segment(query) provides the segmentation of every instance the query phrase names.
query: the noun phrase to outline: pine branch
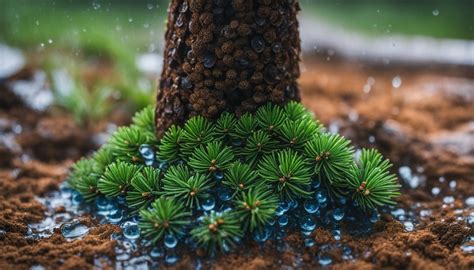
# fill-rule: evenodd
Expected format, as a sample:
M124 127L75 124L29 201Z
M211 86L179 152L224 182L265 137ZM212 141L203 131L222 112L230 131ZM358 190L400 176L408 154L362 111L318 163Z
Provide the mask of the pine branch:
M135 175L131 181L131 185L133 188L131 191L127 192L126 200L129 207L133 209L138 210L145 208L158 197L161 183L160 170L156 169L152 167L145 167L141 172Z
M209 254L213 254L217 251L226 252L236 245L236 241L241 238L244 234L240 226L240 222L236 215L230 211L219 213L212 211L210 213L201 217L201 223L191 231L191 235L198 245L206 250Z
M281 107L272 105L270 102L265 105L260 107L256 112L256 117L259 127L263 130L271 134L276 130L280 129L285 121L285 112Z
M154 201L151 205L151 209L140 211L141 220L139 226L144 236L149 238L154 244L166 234L171 234L178 235L183 233L184 227L190 224L191 213L184 208L184 206L172 198L161 198Z
M230 165L228 169L225 173L224 181L221 183L229 187L233 190L233 197L237 193L248 190L250 188L255 187L258 183L258 174L253 169L250 165L236 161Z
M184 203L189 208L200 207L200 203L199 200L209 197L213 184L205 175L197 173L196 174L192 174L189 168L185 165L180 164L180 165L171 166L166 173L163 180L163 195L170 197L174 197Z
M283 107L284 111L286 115L286 119L290 121L297 121L303 119L312 119L311 113L300 103L295 101L291 101Z
M277 195L273 194L272 190L265 186L261 185L240 194L235 201L236 209L236 214L241 217L243 224L243 229L251 231L257 230L261 231L264 227L275 215L275 210L278 204L279 200Z
M311 119L305 118L294 121L286 121L283 125L278 132L279 137L286 146L295 149L299 150L303 148L304 144L308 141L315 135L322 132L322 126L317 122Z
M182 136L183 130L179 127L172 125L165 133L162 138L160 142L159 149L157 155L160 160L164 160L171 163L178 161L182 155L181 150L181 146L183 142Z
M203 146L212 141L213 141L215 134L215 130L214 126L207 120L201 116L195 116L187 121L184 127L182 134L182 140L181 149L184 158L189 157L194 151L197 147Z
M248 113L244 113L238 120L235 126L235 128L231 136L237 139L243 140L244 142L246 138L247 138L254 132L258 129L258 123L256 119L253 114Z
M135 114L132 119L132 121L133 125L144 131L149 133L151 135L155 134L154 110L154 108L152 105L149 105L136 113Z
M320 176L320 178L326 179L330 182L326 186L330 186L337 182L344 182L348 174L353 161L353 156L354 150L349 141L337 134L323 133L316 135L309 141L305 144L304 150L309 159L310 163L314 166L314 173Z
M94 198L101 193L97 187L100 175L100 172L97 171L97 166L95 160L83 158L74 164L68 181L72 188L78 191L86 201L90 201L94 199Z
M230 147L225 146L219 141L215 142L212 142L206 145L206 147L201 146L198 150L197 148L189 160L189 166L199 173L207 174L208 173L213 173L227 169L230 164L234 159L234 155Z
M355 164L351 167L350 173L346 186L351 193L353 198L363 210L370 208L375 208L387 204L394 204L394 198L400 195L400 185L397 181L397 176L388 172L391 165L387 159L384 160L381 154L376 149L363 149L359 163Z
M221 140L225 142L229 141L231 139L231 135L234 131L235 125L237 121L236 117L232 114L228 112L223 112L220 117L216 120L215 127L216 139Z
M288 199L292 200L294 199L308 197L311 193L309 189L311 181L311 176L310 169L304 158L299 153L289 149L285 149L273 153L269 155L264 156L258 165L258 173L263 179L265 181L273 185L275 190L279 194L281 199Z
M101 193L105 194L108 197L116 197L120 195L126 195L130 188L132 179L138 174L141 169L140 166L120 161L111 164L106 168L105 172L102 176L98 182L98 187Z
M133 126L127 127L120 127L112 136L109 142L111 149L115 155L117 159L123 161L131 163L139 163L144 162L140 154L139 149L140 145L145 144L154 144L153 137L148 133L143 131L137 127Z
M267 154L279 148L278 142L271 137L266 131L258 130L260 131L255 132L249 137L248 137L245 145L239 152L239 156L242 156L246 162L253 165L265 154Z

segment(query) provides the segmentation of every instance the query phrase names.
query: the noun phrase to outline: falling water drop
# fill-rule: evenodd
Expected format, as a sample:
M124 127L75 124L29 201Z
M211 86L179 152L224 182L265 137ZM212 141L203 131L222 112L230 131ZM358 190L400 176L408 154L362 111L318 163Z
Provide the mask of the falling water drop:
M402 84L402 80L400 76L398 75L396 76L392 79L392 87L397 89L400 88L401 84Z

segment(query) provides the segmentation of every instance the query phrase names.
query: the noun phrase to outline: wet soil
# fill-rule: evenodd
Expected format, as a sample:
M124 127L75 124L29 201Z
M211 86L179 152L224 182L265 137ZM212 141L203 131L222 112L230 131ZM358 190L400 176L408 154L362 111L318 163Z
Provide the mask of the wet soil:
M372 66L342 60L304 59L300 84L302 100L329 129L340 132L349 138L359 147L369 146L378 148L395 163L394 172L405 165L421 176L414 189L404 180L403 194L398 200L399 207L415 212L419 217L414 231L408 232L401 222L389 215L383 215L370 236L343 235L340 242L353 250L354 260L344 260L340 249L321 248L335 242L330 232L323 229L316 230L313 236L318 245L308 248L304 247L303 240L299 235L289 235L286 240L293 248L281 253L269 242L263 247L251 245L215 260L208 267L216 269L232 269L321 268L317 258L323 254L333 260L329 267L340 269L474 269L474 255L462 251L460 247L474 233L474 229L465 222L473 209L465 206L464 199L474 195L474 72L460 68ZM27 269L40 265L48 269L90 269L95 267L114 268L114 243L109 236L120 229L112 225L100 225L90 216L82 216L81 221L91 227L89 234L82 239L67 241L56 228L52 236L41 239L28 238L28 224L39 222L44 218L45 208L35 198L56 189L65 178L72 162L96 148L93 138L106 129L106 123L80 126L64 113L40 113L30 110L12 96L8 102L2 99L0 106L0 216L0 269ZM186 256L174 267L180 269L193 269L192 258ZM454 203L443 202L444 196L454 196ZM440 193L433 196L432 187L440 188ZM431 212L419 215L426 208Z

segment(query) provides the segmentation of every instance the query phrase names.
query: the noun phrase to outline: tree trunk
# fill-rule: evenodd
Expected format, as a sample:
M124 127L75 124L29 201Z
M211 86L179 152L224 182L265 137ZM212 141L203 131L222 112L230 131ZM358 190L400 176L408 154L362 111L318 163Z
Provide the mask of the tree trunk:
M181 124L191 116L202 115L209 119L216 119L222 111L234 112L239 115L247 111L254 111L259 105L269 102L281 104L291 100L299 100L299 94L296 80L299 76L299 65L300 43L296 14L299 10L298 0L172 0L169 9L164 56L164 64L157 97L156 116L157 136L161 136L171 124Z

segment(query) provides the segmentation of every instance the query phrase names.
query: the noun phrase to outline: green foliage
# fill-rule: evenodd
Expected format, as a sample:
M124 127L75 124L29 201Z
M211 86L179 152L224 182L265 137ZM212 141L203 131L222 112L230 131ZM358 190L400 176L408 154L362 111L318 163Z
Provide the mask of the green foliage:
M108 147L103 146L93 155L93 159L95 162L95 166L98 172L102 173L105 172L106 167L113 162L114 162L115 159L113 151Z
M249 113L245 113L240 117L236 123L235 128L232 134L233 137L239 139L244 140L257 130L258 126L258 123L254 115L253 115Z
M279 131L280 138L286 146L296 149L301 149L307 141L311 139L317 133L321 132L322 128L320 124L311 119L303 119L298 120L294 121L289 121L285 122Z
M257 185L257 179L258 175L257 174L250 165L236 161L230 165L227 171L226 171L224 179L222 183L229 187L233 190L233 195L239 192L248 190L248 189Z
M201 116L195 116L187 121L183 128L182 139L183 143L181 149L184 158L192 154L196 148L205 145L213 140L215 135L214 131L215 127L207 120Z
M253 133L248 137L245 145L239 152L240 156L242 156L247 162L251 164L255 164L259 160L262 155L270 153L274 150L278 148L278 142L271 137L266 131L260 130Z
M183 130L179 127L172 125L165 133L162 138L159 146L158 157L161 160L165 160L169 162L174 162L180 159L181 153L181 145L183 141L182 138L182 132Z
M215 127L216 138L224 141L229 140L231 135L234 131L234 127L237 121L236 117L232 114L228 112L223 112L217 120L215 124L216 129Z
M186 210L182 204L172 198L161 198L154 201L151 205L151 209L139 211L142 219L139 224L139 226L144 236L149 238L153 242L155 243L162 238L166 234L174 234L176 235L182 233L184 227L190 223L191 213L187 210Z
M208 253L213 254L217 251L225 252L236 245L236 241L242 237L244 233L240 226L240 222L234 213L227 211L219 214L213 211L209 214L202 217L201 224L194 228L191 232L192 237L198 244L201 247L208 251Z
M295 101L291 101L283 107L287 120L292 121L296 121L304 119L312 119L311 115L308 111L302 104Z
M152 167L145 167L141 172L135 175L131 181L131 185L133 188L131 191L127 192L126 200L129 207L133 209L142 209L146 207L157 198L159 194L161 181L160 170L156 169Z
M226 169L234 159L234 155L230 147L223 145L220 141L208 143L206 147L200 146L200 148L195 150L190 159L188 165L196 171L204 174L217 172L217 171Z
M353 156L354 150L349 141L337 134L322 133L316 135L309 141L305 145L304 151L309 158L309 162L314 165L314 174L325 180L330 181L325 185L329 187L338 183L344 183L348 175L351 166L353 162Z
M132 123L139 128L144 131L146 131L150 133L150 135L154 135L155 131L154 112L154 108L151 104L136 113L135 114L132 119Z
M110 146L116 157L118 159L125 162L133 163L137 163L144 162L139 152L140 145L145 144L153 144L153 139L148 132L144 132L139 128L135 126L130 126L128 127L120 127L112 136L109 142Z
M388 169L392 166L388 159L383 159L382 155L375 149L363 149L358 163L350 167L350 175L347 180L346 186L351 193L353 198L363 209L374 208L387 204L394 204L393 199L394 198L400 195L400 184L398 184L396 175L390 173Z
M121 161L119 161L111 164L107 167L104 173L98 182L98 187L101 193L102 193L108 197L116 197L120 195L126 195L130 188L132 179L138 174L141 168L140 166L135 165Z
M301 201L311 196L316 189L310 185L314 179L322 180L323 188L331 191L329 196L345 196L356 202L363 211L394 203L393 199L400 194L396 176L389 172L391 163L375 150L363 150L359 161L354 163L353 156L354 150L349 141L337 134L324 133L322 127L300 103L290 102L284 108L268 104L258 109L255 115L247 113L237 119L234 115L225 112L214 124L199 116L187 120L183 128L174 125L168 129L159 143L155 143L155 137L152 133L153 120L151 107L135 115L133 126L120 128L112 137L109 143L105 145L89 159L80 160L73 167L69 182L88 202L100 194L109 197L125 196L128 208L135 212L139 211L142 218L140 225L144 235L156 242L166 234L180 235L187 232L191 220L204 213L199 223L190 233L199 245L211 253L229 250L245 232L260 233L275 215L275 210L280 201ZM205 212L200 203L217 195L221 201L233 200L234 208L221 213ZM152 166L136 165L144 163L138 149L144 144L157 146L157 157Z
M259 127L263 130L265 130L270 133L271 133L278 129L282 126L286 119L285 117L285 113L281 107L272 105L273 104L269 103L257 109L256 116Z
M209 193L213 185L211 181L205 175L197 173L193 174L187 166L181 164L179 165L171 166L166 173L163 180L163 194L168 197L174 197L185 204L187 208L199 207L200 204L199 200L209 197Z
M309 189L311 181L311 173L307 162L299 153L289 149L286 149L281 151L264 156L258 165L258 172L261 178L266 182L272 184L276 192L279 194L281 199L294 199L308 197L311 193Z
M98 181L100 175L97 170L97 166L95 160L83 158L75 163L72 168L72 171L69 177L69 184L80 193L86 201L90 201L94 199L100 192L97 187Z
M236 214L243 222L243 228L251 231L258 230L262 230L265 225L274 217L274 213L279 201L278 196L274 194L272 190L262 185L260 186L241 193L235 201L236 209Z

